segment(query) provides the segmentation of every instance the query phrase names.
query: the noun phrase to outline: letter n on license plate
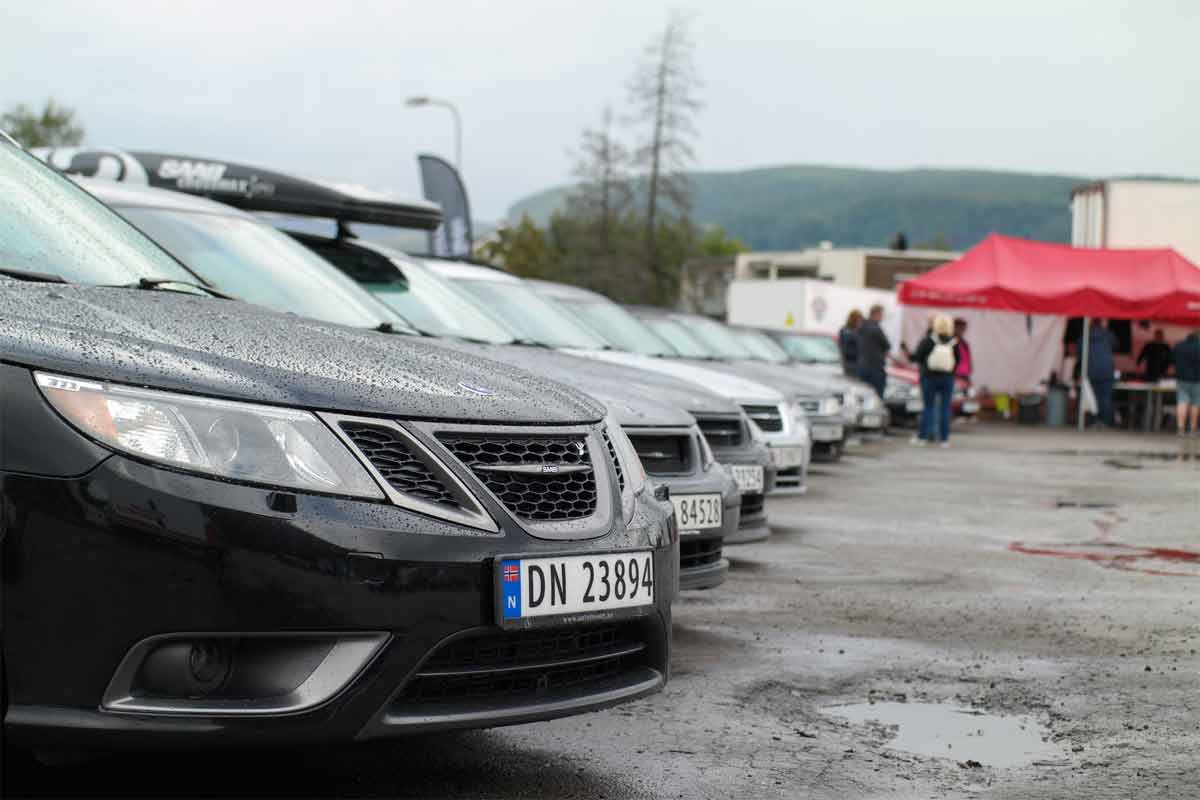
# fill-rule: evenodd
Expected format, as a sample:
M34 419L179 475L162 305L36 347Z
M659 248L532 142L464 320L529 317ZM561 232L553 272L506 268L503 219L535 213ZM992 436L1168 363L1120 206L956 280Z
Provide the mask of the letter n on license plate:
M502 558L497 561L497 621L503 627L520 627L522 622L537 618L638 608L653 605L655 584L653 552L640 552L532 558Z

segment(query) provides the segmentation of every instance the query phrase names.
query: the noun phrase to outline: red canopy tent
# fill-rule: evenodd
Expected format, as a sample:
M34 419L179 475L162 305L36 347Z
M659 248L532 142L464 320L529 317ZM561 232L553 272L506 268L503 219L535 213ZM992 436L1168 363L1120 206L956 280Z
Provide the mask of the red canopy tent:
M1146 319L1200 326L1200 269L1171 249L1087 249L991 234L962 257L899 285L898 296L900 304L943 307L964 307L1025 313L1085 317L1082 375L1086 375L1088 355L1088 322L1092 317Z
M1071 316L1161 320L1189 324L1200 324L1200 269L1171 249L1086 249L991 234L962 257L899 285L898 298L901 304L946 307L961 307Z

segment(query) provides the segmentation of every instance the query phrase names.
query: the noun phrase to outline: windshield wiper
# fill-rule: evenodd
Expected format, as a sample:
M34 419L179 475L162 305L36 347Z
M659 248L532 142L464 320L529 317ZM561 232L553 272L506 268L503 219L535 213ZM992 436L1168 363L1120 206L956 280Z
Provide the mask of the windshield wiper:
M238 300L239 298L216 289L210 286L196 282L174 279L157 279L143 277L134 282L123 284L111 285L107 288L123 288L156 291L179 291L170 287L174 286L185 287L201 291L215 298L230 300Z
M9 268L0 268L0 274L5 276L24 281L33 282L64 284L70 283L66 279L61 276L56 274L22 270Z

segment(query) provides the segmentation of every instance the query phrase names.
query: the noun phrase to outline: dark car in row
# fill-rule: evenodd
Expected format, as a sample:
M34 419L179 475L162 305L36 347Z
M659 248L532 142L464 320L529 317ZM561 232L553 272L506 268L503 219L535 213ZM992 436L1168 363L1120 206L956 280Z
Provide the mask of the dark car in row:
M234 300L88 194L5 139L0 146L0 540L3 732L6 745L45 749L154 745L367 740L417 731L510 724L603 707L659 690L669 675L671 606L678 579L679 535L668 493L647 482L637 451L610 412L585 394L542 376L429 338L383 317L370 330L353 320L319 321ZM437 224L436 209L428 209L422 224ZM340 292L332 280L320 293Z

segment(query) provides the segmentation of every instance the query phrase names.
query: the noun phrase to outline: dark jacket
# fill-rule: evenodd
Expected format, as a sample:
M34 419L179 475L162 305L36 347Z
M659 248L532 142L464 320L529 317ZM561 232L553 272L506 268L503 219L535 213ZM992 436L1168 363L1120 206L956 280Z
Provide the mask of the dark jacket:
M1088 382L1114 382L1115 365L1114 361L1115 337L1111 331L1104 327L1092 326L1090 330L1088 354ZM1079 343L1080 358L1082 358L1083 346L1082 336Z
M935 334L929 333L921 341L912 355L912 360L917 363L922 375L953 375L957 367L958 361L958 347L952 347L954 358L954 366L948 371L944 371L932 369L926 363L935 346ZM937 335L936 342L944 344L950 344L955 341L955 336L945 336Z
M844 327L839 331L838 343L844 369L851 371L855 370L857 366L858 356L858 336L856 331L848 327Z
M1177 379L1184 382L1200 382L1200 332L1194 332L1182 341L1175 345L1173 352Z
M868 319L863 322L858 331L857 342L858 367L860 371L875 372L884 371L886 367L886 357L891 348L890 341L876 320Z
M1171 347L1165 342L1151 341L1145 344L1136 362L1140 367L1145 361L1145 373L1147 380L1156 381L1165 375L1172 363L1172 354Z

